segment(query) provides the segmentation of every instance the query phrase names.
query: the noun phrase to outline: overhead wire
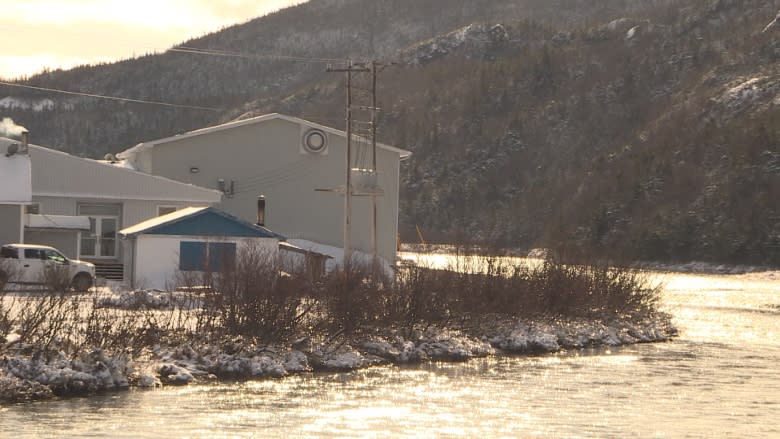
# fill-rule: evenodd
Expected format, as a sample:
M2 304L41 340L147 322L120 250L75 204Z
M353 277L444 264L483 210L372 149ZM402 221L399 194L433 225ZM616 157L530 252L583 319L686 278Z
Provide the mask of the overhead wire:
M130 98L114 96L83 92L79 92L52 88L13 83L4 81L0 81L0 85L21 88L64 94L103 99L110 100L143 104L163 106L177 108L211 111L225 111L221 108L200 106L180 104L158 101Z
M349 59L331 58L325 58L285 55L273 54L255 54L236 52L224 50L201 48L189 46L179 46L168 49L169 52L174 52L194 54L218 56L243 58L250 59L273 59L293 61L303 62L322 63L349 62Z

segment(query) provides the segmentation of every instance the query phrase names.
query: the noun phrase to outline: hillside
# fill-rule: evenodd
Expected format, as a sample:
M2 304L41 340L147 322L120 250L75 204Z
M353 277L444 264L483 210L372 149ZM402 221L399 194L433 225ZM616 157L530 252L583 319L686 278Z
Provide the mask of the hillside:
M403 168L401 225L408 240L417 225L429 240L474 241L512 247L543 246L602 252L608 256L672 261L697 260L780 265L780 119L779 26L768 26L780 9L778 0L727 0L603 1L595 8L590 1L428 0L317 0L182 45L257 54L279 54L305 58L379 58L397 61L381 75L382 122L379 140L410 149L416 154ZM343 78L325 72L325 63L274 59L217 57L168 52L113 64L50 72L27 79L25 84L220 108L217 112L153 107L60 96L0 87L0 113L30 128L35 142L95 157L148 140L239 117L276 111L339 127L343 122Z

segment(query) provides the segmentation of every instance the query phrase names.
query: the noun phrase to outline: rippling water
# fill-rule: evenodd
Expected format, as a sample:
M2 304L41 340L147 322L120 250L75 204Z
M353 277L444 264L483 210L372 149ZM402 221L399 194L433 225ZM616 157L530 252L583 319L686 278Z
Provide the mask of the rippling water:
M664 308L673 314L681 336L672 342L529 357L508 357L480 359L458 364L433 364L414 367L379 367L352 373L303 375L277 380L130 391L94 397L24 404L0 408L0 437L273 437L289 436L362 437L366 436L445 437L780 437L780 272L733 276L653 275L665 283Z

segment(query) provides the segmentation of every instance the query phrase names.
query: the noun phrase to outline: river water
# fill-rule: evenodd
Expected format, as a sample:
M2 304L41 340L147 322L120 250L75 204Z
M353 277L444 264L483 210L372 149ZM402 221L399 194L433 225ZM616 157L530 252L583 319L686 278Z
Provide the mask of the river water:
M506 357L479 359L457 364L433 364L411 367L379 367L345 374L309 374L277 380L201 385L153 390L133 390L97 396L0 407L0 438L67 437L198 438L231 437L682 437L780 437L780 271L739 275L652 274L666 285L662 307L673 315L681 336L670 342L588 350L532 357Z

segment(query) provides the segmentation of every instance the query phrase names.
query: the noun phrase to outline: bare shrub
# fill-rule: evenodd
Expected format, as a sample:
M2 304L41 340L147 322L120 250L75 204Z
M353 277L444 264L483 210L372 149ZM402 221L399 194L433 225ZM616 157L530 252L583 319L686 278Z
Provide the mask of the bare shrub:
M234 265L224 267L218 272L204 273L202 278L203 284L202 295L203 305L198 316L198 330L216 335L242 335L273 340L280 340L294 333L300 323L310 309L303 300L309 290L307 283L283 273L278 256L275 252L255 244L245 244L238 248Z

